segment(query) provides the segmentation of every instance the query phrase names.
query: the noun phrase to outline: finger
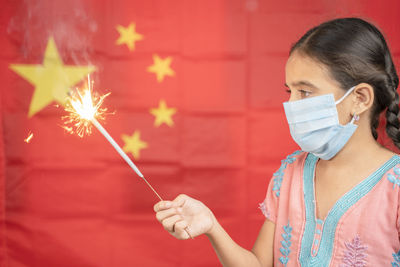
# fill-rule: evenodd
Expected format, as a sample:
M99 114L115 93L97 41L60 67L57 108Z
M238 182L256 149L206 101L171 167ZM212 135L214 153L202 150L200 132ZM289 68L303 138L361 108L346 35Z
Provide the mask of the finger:
M184 194L180 194L179 196L175 198L172 202L172 205L175 207L182 207L185 203L188 198L189 200L189 197L188 196Z
M157 203L156 203L153 208L155 212L157 212L172 207L172 205L171 201L161 201Z
M179 215L174 215L170 217L169 217L162 221L162 226L163 224L164 229L171 233L173 233L175 229L174 228L174 227L177 222L182 220L182 217Z
M188 223L184 220L180 220L182 221L178 221L175 225L175 235L177 238L182 240L187 239L190 237L189 233L187 231L189 230Z
M175 208L169 208L171 209L162 210L156 213L156 217L159 222L161 222L167 218L172 216L174 215L178 215L180 212Z

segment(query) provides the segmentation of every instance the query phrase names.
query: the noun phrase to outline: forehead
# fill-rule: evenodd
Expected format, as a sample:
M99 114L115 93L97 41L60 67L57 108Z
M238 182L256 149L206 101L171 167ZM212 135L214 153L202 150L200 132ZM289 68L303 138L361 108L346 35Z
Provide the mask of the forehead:
M286 83L289 87L302 82L302 81L306 81L319 87L324 88L339 87L338 83L330 77L329 71L327 67L321 63L301 53L294 51L290 56L287 61L285 69Z

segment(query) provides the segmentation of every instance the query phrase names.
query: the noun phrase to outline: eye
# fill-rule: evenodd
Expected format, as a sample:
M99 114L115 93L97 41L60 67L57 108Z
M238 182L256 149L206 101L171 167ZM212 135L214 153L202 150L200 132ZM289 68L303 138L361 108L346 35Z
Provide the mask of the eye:
M286 89L285 92L289 94L291 94L291 90L290 89Z
M301 96L304 97L302 98L307 97L311 95L311 92L309 91L303 90L299 90L301 94Z

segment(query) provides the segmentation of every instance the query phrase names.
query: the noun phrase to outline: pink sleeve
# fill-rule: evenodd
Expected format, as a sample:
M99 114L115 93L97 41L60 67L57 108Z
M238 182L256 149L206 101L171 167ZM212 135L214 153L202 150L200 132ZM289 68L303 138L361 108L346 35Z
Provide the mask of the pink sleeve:
M278 204L278 197L274 191L273 192L274 181L274 177L272 177L269 182L269 185L267 191L266 196L263 202L259 204L259 207L262 212L266 218L267 219L275 223L276 221L277 212Z

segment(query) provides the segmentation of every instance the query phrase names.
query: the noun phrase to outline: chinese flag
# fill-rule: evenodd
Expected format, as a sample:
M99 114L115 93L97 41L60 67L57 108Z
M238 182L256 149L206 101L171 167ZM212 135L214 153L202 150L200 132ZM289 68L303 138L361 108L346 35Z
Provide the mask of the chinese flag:
M266 0L145 0L68 0L2 0L0 20L0 98L0 267L44 267L212 266L219 266L218 260L205 236L180 242L171 237L155 219L153 208L158 198L121 158L100 133L94 128L92 135L81 138L62 129L65 99L70 90L85 83L89 74L94 82L94 90L101 94L111 92L102 105L114 113L101 122L164 199L173 199L181 192L200 200L210 207L234 240L250 250L264 219L257 205L263 200L270 177L279 166L280 160L298 148L290 137L282 106L287 97L284 86L284 68L290 46L309 28L329 19L346 16L360 16L374 22L385 32L397 61L400 49L399 21L400 3L396 0L382 2L371 0L345 1L295 0L290 2Z

